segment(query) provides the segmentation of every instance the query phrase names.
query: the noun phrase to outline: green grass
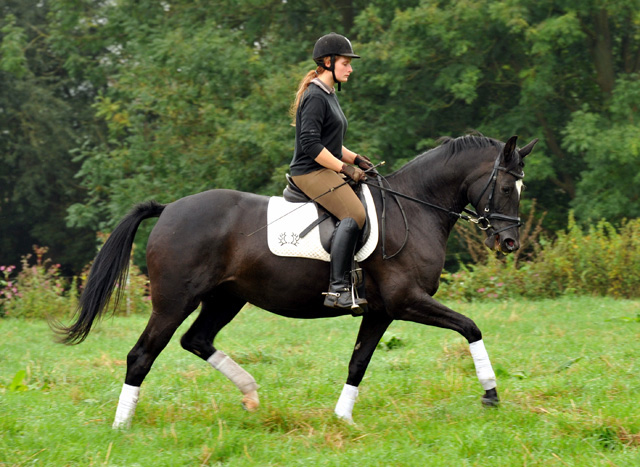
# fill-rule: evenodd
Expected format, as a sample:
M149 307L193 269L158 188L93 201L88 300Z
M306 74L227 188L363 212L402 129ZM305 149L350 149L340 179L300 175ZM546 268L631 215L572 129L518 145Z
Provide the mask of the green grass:
M130 431L115 431L110 429L125 371L126 355L144 328L146 317L106 319L80 346L67 347L54 343L46 323L0 318L0 466L219 466L316 466L640 466L640 321L640 302L590 298L568 298L552 301L489 302L452 305L459 311L474 319L481 329L498 378L501 407L487 410L480 405L481 390L466 343L454 332L407 323L393 323L371 363L354 410L355 427L335 419L332 412L344 381L360 319L349 317L310 321L285 319L249 307L221 333L215 344L243 365L259 382L262 407L256 414L242 411L238 390L205 363L180 348L177 334L156 362L142 387L141 399ZM177 332L185 332L192 318Z

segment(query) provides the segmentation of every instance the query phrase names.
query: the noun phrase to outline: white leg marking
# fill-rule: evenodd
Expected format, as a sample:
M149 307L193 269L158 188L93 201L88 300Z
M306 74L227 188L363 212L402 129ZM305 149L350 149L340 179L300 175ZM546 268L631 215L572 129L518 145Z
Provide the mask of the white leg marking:
M486 391L496 387L496 378L487 352L482 339L469 345L470 351L474 361L478 378L481 384Z
M227 356L224 352L217 350L207 361L217 370L219 371L238 387L238 388L245 396L243 399L243 404L246 409L250 411L257 409L259 402L257 390L258 386L254 378L231 358Z
M138 402L139 397L140 387L137 387L124 384L120 395L114 422L112 426L112 429L129 428Z
M353 408L358 394L358 388L351 385L345 384L342 391L337 404L335 408L335 414L340 418L345 420L349 422L353 422L352 413Z

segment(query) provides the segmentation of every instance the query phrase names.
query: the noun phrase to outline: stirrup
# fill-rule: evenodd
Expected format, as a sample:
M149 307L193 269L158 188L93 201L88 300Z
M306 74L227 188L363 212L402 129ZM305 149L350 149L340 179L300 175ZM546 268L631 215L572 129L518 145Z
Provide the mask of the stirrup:
M324 305L326 307L346 310L350 310L353 316L360 316L366 312L368 303L366 299L359 297L355 286L349 287L343 287L342 292L334 291L330 291L321 293L325 296ZM340 303L340 298L342 297L348 301Z

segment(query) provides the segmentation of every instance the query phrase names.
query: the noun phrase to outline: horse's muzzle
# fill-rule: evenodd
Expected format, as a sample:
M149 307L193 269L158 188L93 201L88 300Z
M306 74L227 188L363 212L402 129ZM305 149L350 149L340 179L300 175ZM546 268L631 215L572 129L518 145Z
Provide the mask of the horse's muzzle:
M506 254L511 253L517 251L520 247L519 241L513 238L509 235L494 234L487 237L484 242L485 246L486 246L492 250L499 251Z

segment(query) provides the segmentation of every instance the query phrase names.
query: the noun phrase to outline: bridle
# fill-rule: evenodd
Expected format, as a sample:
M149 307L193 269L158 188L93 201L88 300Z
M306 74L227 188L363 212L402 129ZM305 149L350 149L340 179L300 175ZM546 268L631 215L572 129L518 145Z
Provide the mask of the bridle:
M403 198L447 213L458 218L475 224L483 231L488 231L488 236L493 236L503 231L514 227L518 228L522 225L520 217L501 214L493 211L493 202L497 181L498 173L502 171L511 175L520 180L524 178L524 172L517 173L500 166L501 152L496 159L490 176L474 205L476 207L488 189L489 197L481 217L476 211L466 208L459 212L421 200L382 186L384 182L388 183L376 170L378 185L365 180L360 182L381 190L382 200L382 214L381 218L382 238L382 249L383 259L391 259L402 251L408 240L409 227L407 216L397 197ZM392 194L401 212L405 225L405 238L399 249L393 255L387 255L385 242L386 220L386 192ZM512 222L513 223L496 230L491 223L492 220Z
M479 216L476 212L465 208L464 211L476 218L469 220L477 224L480 229L484 231L488 231L488 235L492 236L514 227L519 227L522 225L520 217L513 216L509 216L499 213L493 212L493 201L499 170L514 176L518 181L524 178L524 172L517 173L499 165L500 163L500 153L495 161L491 175L476 201L473 205L477 206L487 190L490 190L488 200L483 212L484 216ZM512 222L513 223L499 229L495 230L490 222L493 220Z

